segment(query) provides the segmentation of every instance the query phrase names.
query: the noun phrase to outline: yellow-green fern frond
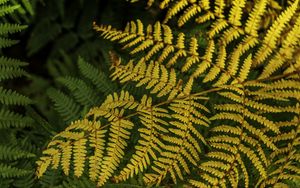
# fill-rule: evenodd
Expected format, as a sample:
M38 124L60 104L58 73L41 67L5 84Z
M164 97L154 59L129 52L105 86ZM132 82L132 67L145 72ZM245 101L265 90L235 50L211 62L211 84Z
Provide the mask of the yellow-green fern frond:
M250 35L255 36L255 37L258 36L258 29L261 27L259 26L261 19L261 17L265 11L268 0L262 0L255 4L253 9L250 13L246 23L245 32Z
M139 118L143 126L137 130L140 134L140 138L137 145L135 147L136 151L131 157L130 163L127 164L125 168L122 169L118 176L114 177L115 181L119 182L120 181L124 181L130 177L132 177L140 172L142 172L146 169L151 165L151 158L157 160L158 157L156 153L161 153L163 144L162 140L160 137L160 135L168 133L167 127L168 123L161 118L171 118L166 109L153 106L151 98L144 95L138 108Z
M282 47L276 53L268 62L264 69L259 78L263 79L269 77L269 76L280 68L284 66L287 61L289 63L289 67L293 67L295 69L298 65L294 65L297 64L292 62L297 61L297 50L300 48L296 46L300 43L300 17L298 17L296 22L295 24L282 42ZM287 68L290 69L292 68Z
M198 15L204 11L208 12L208 11L210 8L210 2L206 0L201 1L189 0L181 0L174 2L174 3L168 10L164 20L164 23L168 22L171 18L178 14L179 14L180 11L184 10L182 14L180 14L180 15L177 22L179 27L183 26L187 21L191 20L191 18L197 15ZM164 2L162 2L160 6L162 8L166 8L168 3Z
M269 160L270 164L268 173L268 177L264 178L260 178L256 186L257 187L270 187L268 186L277 187L288 187L288 181L298 181L300 178L300 170L297 164L300 160L300 156L297 150L297 146L298 148L300 143L299 140L300 129L299 112L299 103L295 107L297 110L295 117L289 121L278 122L277 125L283 132L279 135L273 136L273 141L279 146L278 150L275 150L270 156Z
M300 55L299 51L296 55L295 53L296 58L295 56L295 63L290 65L284 72L284 74L290 74L300 72L299 69L300 71Z
M215 17L214 13L213 13L210 11L209 11L203 15L199 16L195 19L196 23L201 24L209 21L215 19Z
M213 38L219 33L227 27L228 27L229 24L228 23L226 20L221 18L222 19L217 19L216 21L212 23L211 28L208 32L208 36L212 39Z
M118 119L115 120L111 122L111 125L109 130L110 132L109 136L108 147L105 149L109 152L106 153L108 154L103 157L102 166L101 164L98 180L98 185L101 186L111 177L112 177L113 173L118 167L120 163L120 159L122 159L125 153L125 148L127 144L126 140L128 140L131 132L127 131L132 129L134 124L130 121L129 120L121 119L122 115L123 115L121 110L118 115Z
M221 39L224 44L227 45L231 42L237 39L243 35L244 33L243 29L242 29L239 27L231 27L229 28L222 34Z
M139 87L146 84L146 89L151 89L151 93L156 93L158 98L169 94L169 99L171 99L183 91L182 86L182 80L177 81L176 73L174 69L169 70L163 65L156 62L151 61L147 66L143 58L135 65L134 66L132 60L126 65L113 65L114 71L111 75L112 80L118 79L122 83L129 81L137 82L136 87Z
M92 181L97 181L98 177L99 177L101 165L103 161L102 160L104 153L105 143L105 139L104 141L105 135L103 134L107 131L105 130L101 130L100 127L97 127L98 124L95 124L93 129L95 129L96 130L92 131L88 138L89 142L89 146L93 149L94 153L89 158L89 176Z
M245 5L246 1L244 0L233 0L232 5L233 3L231 10L230 8L229 17L229 23L235 26L240 26L241 24L242 13L243 13L242 9Z
M226 46L222 45L219 50L218 55L216 62L216 66L214 66L214 67L210 69L210 70L208 74L207 73L203 81L204 82L212 81L212 80L216 79L217 75L223 70L224 70L225 66L225 62L227 57L226 48Z
M252 54L250 54L245 60L243 66L240 71L239 75L237 79L241 82L244 82L247 78L249 74L252 63Z
M211 66L214 52L215 50L215 44L213 40L209 40L208 45L206 49L205 53L202 59L203 59L201 64L198 64L198 65L195 71L192 76L194 77L198 77L202 74Z
M186 99L175 100L170 104L169 109L173 112L172 116L173 120L169 122L169 126L168 129L171 135L163 135L162 138L166 143L165 145L162 145L162 149L161 156L154 160L154 166L152 166L154 173L145 174L144 181L148 184L156 184L158 185L165 176L169 173L173 181L176 183L178 178L182 180L183 178L183 173L190 173L189 163L196 165L200 158L201 147L199 143L207 144L203 136L200 132L201 127L205 127L209 126L209 120L201 111L208 112L208 109L204 106L196 101L197 98L189 97L184 98Z
M103 185L116 169L120 161L124 154L124 150L127 145L126 140L128 140L130 135L129 130L133 128L133 123L130 121L122 118L126 108L128 110L136 108L138 104L128 92L121 91L119 95L117 94L109 95L100 107L98 107L91 109L86 118L93 118L93 121L86 119L74 122L62 132L55 136L52 141L48 144L48 148L43 152L44 156L37 162L39 167L37 171L38 177L42 176L48 166L52 165L53 168L57 168L61 164L64 174L69 175L71 164L70 160L73 155L74 169L74 175L80 177L84 171L87 161L89 161L89 174L91 179L97 180L99 185ZM107 129L101 126L99 118L106 118L111 126ZM109 140L106 148L104 142L105 132L109 131ZM87 146L89 146L93 151L91 155L87 157Z
M282 138L289 138L290 134L285 136L280 133L280 129L276 122L272 121L268 118L268 114L277 113L277 114L289 112L289 109L285 108L284 104L270 106L264 101L254 96L262 96L265 92L265 96L274 95L270 97L274 100L282 100L282 98L296 98L292 93L288 96L278 96L280 87L293 88L299 87L293 85L293 81L283 80L275 84L273 89L273 84L256 83L252 85L251 82L234 86L222 86L224 90L217 93L228 99L229 103L215 105L215 108L218 112L210 119L214 126L211 130L211 137L207 140L212 149L206 156L208 159L201 163L199 167L199 178L190 180L191 184L197 187L205 185L220 187L226 187L227 184L246 187L249 187L250 177L248 169L249 165L248 160L264 180L268 175L267 168L270 164L265 147L270 149L274 152L278 152L278 147L275 140L269 137L268 133L272 131L277 135L281 135Z
M185 62L182 68L182 71L187 71L192 65L197 63L200 61L200 57L198 53L198 42L196 38L192 37L186 41L184 33L180 33L176 36L174 36L170 27L159 22L155 22L154 26L150 25L147 26L146 33L144 31L143 25L140 20L137 20L136 23L132 21L128 23L124 31L119 31L114 29L110 26L98 26L94 25L95 30L101 33L104 38L113 41L117 41L123 45L123 49L128 49L131 55L135 55L139 53L143 53L145 62L150 60L157 61L160 63L165 63L167 67L171 67L180 60L182 60ZM172 41L175 37L176 41ZM187 48L186 43L189 43Z
M178 26L180 27L184 25L184 24L194 16L201 12L201 7L199 5L195 4L192 5L185 10L183 14L179 17L178 22ZM167 21L167 17L165 21Z
M74 175L78 177L80 177L83 173L85 164L85 159L87 151L86 145L87 139L84 138L76 141L74 141L73 151L74 151L73 157L74 159Z
M95 119L102 116L108 117L112 119L114 119L118 118L119 113L123 113L124 112L119 112L117 108L133 109L137 107L138 105L138 103L137 103L132 95L130 95L128 91L124 91L122 90L119 96L117 93L107 96L106 100L104 101L100 107L96 107L91 109L88 113L87 115L89 116L93 116L94 118ZM114 114L114 110L116 110L116 114Z
M262 63L273 51L276 47L276 43L279 38L281 33L286 25L295 13L299 3L299 1L297 0L295 2L282 13L272 25L270 29L268 30L266 35L263 40L263 44L255 55L254 65L256 66Z
M178 17L177 21L177 25L180 27L184 25L187 22L196 16L195 21L198 23L202 23L210 20L215 18L215 15L221 17L223 16L224 1L222 1L218 2L215 9L216 10L215 12L211 11L211 5L212 3L208 0L176 0L178 1L170 0L163 0L159 2L159 5L160 9L167 9L167 12L163 22L166 23L171 19L175 17ZM149 7L153 5L154 1L155 0L148 0L147 4L148 6ZM133 0L130 2L135 2L139 0L137 0Z
M100 128L100 122L91 122L86 119L85 120L77 121L73 122L67 129L54 137L52 141L48 144L48 148L43 151L43 155L37 163L38 165L37 172L37 176L41 177L50 165L52 164L52 168L57 169L61 165L63 172L68 176L70 172L71 162L71 158L73 155L74 161L73 159L74 167L74 175L78 177L82 175L86 161L87 144L86 134L85 136L84 132L89 132L89 131L93 132ZM101 139L102 136L107 131L103 130L98 133ZM100 150L104 150L104 147L101 145L93 148ZM90 165L94 164L92 160Z
M224 13L223 15L224 9L226 5L224 0L216 0L215 2L214 13L217 17L222 18L224 17Z

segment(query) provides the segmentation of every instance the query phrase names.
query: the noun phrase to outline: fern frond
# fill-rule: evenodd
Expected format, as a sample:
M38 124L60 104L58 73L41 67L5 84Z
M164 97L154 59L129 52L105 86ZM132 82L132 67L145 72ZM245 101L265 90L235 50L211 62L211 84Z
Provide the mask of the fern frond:
M130 121L123 118L124 109L132 109L137 108L138 104L131 95L127 92L122 91L119 96L116 92L114 95L109 95L100 107L92 108L86 118L93 118L95 121L90 121L86 119L74 122L62 132L56 135L53 139L53 141L48 144L48 148L42 153L46 156L41 157L38 163L37 176L40 178L51 164L54 169L61 165L64 173L68 175L70 171L71 161L70 161L73 154L74 162L74 174L79 177L83 174L86 161L89 157L90 166L89 173L91 178L97 179L99 186L103 185L113 174L120 162L120 160L124 155L124 150L127 145L127 141L130 135L130 131L133 127L134 124ZM106 148L104 146L104 135L107 130L103 129L100 125L100 121L96 120L101 117L107 118L110 124L109 133L109 140ZM87 152L87 146L91 147L94 151L91 156ZM99 162L102 162L100 167L94 167L94 164ZM103 153L105 149L106 153Z
M282 47L276 53L269 61L265 67L259 78L262 79L269 77L269 76L280 68L284 66L286 62L288 62L293 61L293 57L297 50L297 44L299 43L300 39L300 17L298 17L295 24L287 35L285 39L283 39L282 43ZM295 68L295 66L293 63L289 63L291 67Z
M18 43L18 40L9 39L5 38L0 38L0 50L2 48L6 48L16 44Z
M179 18L178 21L178 26L180 27L182 26L189 20L193 17L201 12L201 7L199 5L195 4L194 4L190 6L189 6ZM165 21L166 23L166 21L168 17L166 17Z
M279 38L279 37L285 26L289 21L295 13L298 6L299 1L297 0L283 12L272 25L270 29L268 30L266 35L263 40L263 44L255 55L254 65L256 66L260 64L272 53L276 46L276 43Z
M62 92L59 91L51 88L52 89L48 89L47 94L55 104L54 103L56 111L63 117L66 122L70 122L80 117L80 107L78 103L73 99L68 96Z
M12 5L14 6L8 5L2 5L0 8L0 17L2 17L7 14L13 13L16 9L20 8L20 5ZM5 3L4 1L3 3Z
M45 172L50 165L55 169L61 165L63 172L67 175L69 175L71 164L71 157L74 156L74 171L76 176L80 176L83 172L83 167L86 161L85 156L86 149L84 149L87 140L84 133L79 133L78 130L86 131L90 131L93 133L98 130L100 126L99 122L91 122L85 119L81 121L75 121L64 131L55 136L52 141L48 144L48 148L43 151L44 156L41 157L37 163L38 167L36 173L37 177L41 177ZM100 132L104 135L105 130ZM90 144L93 145L93 139Z
M126 141L125 140L129 139L130 132L126 131L132 129L133 125L134 124L130 121L122 119L118 119L112 122L111 121L110 133L110 137L107 150L108 150L107 156L104 157L104 161L102 162L100 174L99 173L98 185L101 186L114 174L112 172L117 169L119 162L120 164L120 160L124 155L124 150L127 145ZM120 112L119 116L121 116L123 112Z
M114 89L112 84L110 84L104 73L100 70L98 70L93 66L87 63L84 59L80 57L77 62L80 73L89 80L95 85L97 89L106 94L110 93L115 90Z
M232 4L233 4L232 8L230 9L229 16L229 23L230 23L235 26L240 26L241 24L242 13L243 13L242 9L245 5L245 0L233 0Z
M138 104L135 100L133 96L129 94L129 92L121 90L120 94L119 96L116 92L112 95L107 96L106 100L104 101L100 107L96 107L91 109L87 115L89 116L92 115L96 118L108 115L107 117L116 118L113 113L110 112L110 110L112 110L116 109L116 111L114 111L118 114L120 113L124 113L123 111L119 112L116 108L134 109L135 108L139 105Z
M264 113L281 113L286 111L287 109L278 105L269 106L269 105L263 103L263 100L253 100L252 98L257 92L273 95L272 99L277 100L278 93L270 88L271 92L268 87L272 87L274 84L257 84L253 87L249 85L245 88L245 86L223 86L230 91L227 91L218 92L218 94L232 101L231 103L215 105L215 109L220 111L209 120L218 122L220 124L211 129L212 135L209 139L209 145L214 149L206 155L209 157L208 162L202 162L199 167L200 173L200 180L190 180L193 185L198 186L208 183L212 186L224 186L228 183L238 186L243 182L245 187L249 187L249 173L247 170L245 158L246 156L250 162L260 175L262 179L268 177L266 169L270 163L264 146L270 148L273 152L277 152L277 146L275 141L269 137L266 131L263 131L252 123L254 121L263 126L268 130L272 130L273 132L278 134L280 130L275 122L269 120ZM293 86L292 81L279 81L288 84L278 84L277 88L284 87L296 87L298 86ZM213 166L211 163L225 163L222 168L218 165ZM247 177L240 178L240 172ZM290 138L290 134L285 136L281 135L285 138ZM253 110L260 113L252 113ZM208 169L206 163L210 164ZM291 93L289 97L294 97Z
M217 76L225 67L225 63L227 55L226 50L226 46L222 45L219 50L218 55L216 62L216 66L214 66L214 67L210 69L209 73L207 74L206 75L203 81L204 83L207 82L214 80Z
M147 66L143 58L134 66L132 61L128 62L126 66L120 65L111 65L116 70L111 74L112 80L119 79L121 83L129 81L133 81L137 82L136 87L139 87L143 85L147 85L145 89L151 89L151 93L157 93L157 97L161 97L169 94L169 99L173 98L182 91L182 84L181 86L182 81L176 79L176 74L174 68L168 71L165 66L153 61Z
M83 80L72 77L61 77L63 78L58 78L57 81L67 87L78 102L82 105L91 106L99 101L99 99L95 94L93 89L83 81Z
M55 22L53 22L49 19L46 19L38 23L32 32L30 39L29 37L29 42L27 43L28 55L32 55L38 51L48 43L51 41L53 41L62 31L62 26Z
M211 24L211 28L208 32L208 35L210 39L214 38L214 37L229 25L227 21L224 19L218 19L217 21L213 22L212 26Z
M16 24L3 23L1 24L0 25L0 35L4 35L11 34L22 31L23 30L26 28L27 28L27 26Z
M101 32L103 37L112 41L117 41L121 44L123 44L123 49L130 49L130 54L133 55L140 53L143 51L147 53L144 55L145 61L155 60L155 55L157 55L157 61L160 63L165 62L167 67L171 67L180 59L184 59L185 63L183 67L182 66L182 71L185 72L194 64L199 62L200 58L198 52L198 43L197 39L192 37L189 41L189 49L186 49L185 44L186 41L184 33L179 33L177 37L173 36L172 31L169 26L160 24L159 22L155 22L154 26L150 25L147 26L147 33L144 32L143 25L139 19L135 22L129 22L126 27L124 31L119 31L114 29L110 26L104 26L102 25L98 26L94 25L94 29L99 32ZM177 43L173 42L173 38L177 38L176 42Z
M121 170L120 175L113 178L118 182L124 181L130 177L144 171L147 167L151 165L150 157L157 161L157 156L156 152L161 153L162 151L161 147L163 146L163 142L159 137L160 134L164 134L169 131L165 127L169 124L161 118L171 118L166 109L153 106L151 98L144 95L139 106L138 107L138 111L140 115L139 118L144 126L143 128L139 128L138 130L140 133L141 139L139 139L138 144L135 148L136 148L136 152L132 156L130 161L125 168Z
M165 23L170 19L177 14L187 6L189 5L190 1L186 0L180 0L176 2L168 11L166 17L165 15L164 23ZM193 3L196 4L197 7L196 1L195 3L195 1L191 3Z
M222 18L225 16L223 14L225 6L226 5L224 0L216 0L215 2L214 13L217 17Z
M26 116L21 115L8 110L2 109L0 111L0 129L5 129L13 127L20 128L26 127L30 127L31 126L33 122L32 119Z
M0 103L7 105L24 105L31 104L32 102L29 98L18 93L14 91L0 87Z
M199 103L191 97L183 100L175 100L170 104L169 109L175 113L171 115L175 120L169 122L170 126L168 129L173 135L167 135L162 137L163 140L168 143L162 146L162 150L161 157L154 161L154 166L151 168L156 172L153 174L145 174L144 181L148 184L152 184L156 183L158 185L165 176L170 173L171 177L176 184L178 176L182 181L183 175L182 171L189 174L190 170L188 166L189 163L196 165L199 160L199 153L202 151L198 143L200 142L206 145L206 142L203 136L195 126L203 126L205 127L209 125L209 119L199 111L203 110L208 111L204 106Z
M86 154L87 150L86 149L86 145L87 139L79 139L81 140L76 140L74 143L73 149L74 153L73 155L74 159L74 175L78 177L79 177L83 174L85 163ZM54 166L53 164L54 168L55 168L55 163Z
M259 26L261 19L262 16L265 11L268 0L262 0L255 4L253 9L250 13L246 23L245 32L250 35L255 36L255 37L258 36L258 32Z
M213 55L215 48L215 44L213 40L209 40L208 45L206 49L205 54L203 57L203 61L200 65L199 63L198 66L194 73L193 73L192 77L198 77L203 73L211 66L212 62Z
M279 145L279 149L274 151L270 156L269 160L270 164L268 176L264 178L260 178L256 186L264 187L269 186L289 186L286 184L286 180L290 180L292 181L299 180L300 176L300 172L298 164L300 157L296 149L299 145L299 124L300 126L299 117L299 103L294 107L297 108L297 115L290 121L282 121L277 124L284 133L273 137L274 142ZM287 126L291 129L288 131Z
M0 67L1 68L0 71L0 81L1 81L14 78L20 77L26 74L26 72L22 69L19 67Z
M250 54L245 60L244 64L240 71L238 79L242 82L246 80L249 74L252 63L252 54Z
M95 131L90 134L89 139L90 144L88 145L93 148L94 148L94 155L90 156L89 159L89 168L90 168L89 172L89 176L92 181L96 181L99 176L100 172L100 168L102 163L102 160L104 153L105 140L104 139L106 130L97 130L100 128L99 125L100 124L94 124L93 130L94 129Z
M35 156L35 155L26 151L21 150L20 148L4 145L0 145L0 160L16 160L22 158L30 158Z
M5 178L20 177L25 176L31 173L31 172L32 171L28 170L21 169L14 167L4 164L0 163L0 176L1 178Z

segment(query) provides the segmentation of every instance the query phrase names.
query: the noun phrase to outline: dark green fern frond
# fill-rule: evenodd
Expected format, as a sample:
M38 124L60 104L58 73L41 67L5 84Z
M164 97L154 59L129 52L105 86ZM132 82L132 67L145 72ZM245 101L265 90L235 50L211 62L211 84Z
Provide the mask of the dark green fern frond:
M9 105L27 105L32 103L32 102L29 98L18 93L9 89L6 89L2 87L0 87L0 101L2 104Z
M15 0L10 0L11 5L16 5L20 6L14 13L10 15L15 22L20 23L30 23L31 20L35 13L34 6L36 3L36 1L30 0L23 0L19 1Z
M104 93L107 95L114 91L117 88L114 88L114 85L110 83L105 74L100 70L99 70L92 65L88 63L82 58L80 57L77 62L78 63L78 67L80 71L81 74L93 83L96 88L100 91Z
M17 24L6 23L8 22L0 24L0 48L4 48L9 47L17 43L19 41L12 39L8 38L7 34L12 34L20 31L26 28L28 26L24 26ZM11 15L13 12L19 8L20 8L20 6L19 4L15 5L9 5L8 6L7 1L3 1L0 7L0 18L1 18L7 15Z
M22 62L18 60L13 59L4 57L0 57L0 81L7 80L5 79L10 79L26 75L26 72L21 68L24 66L28 64L23 62Z
M76 101L77 101L82 105L90 107L96 103L100 102L99 101L100 96L98 96L96 95L94 90L82 80L77 78L71 77L61 77L63 78L58 78L57 81L68 88L73 96L75 97Z
M0 163L0 178L3 178L8 179L6 178L20 177L25 176L31 173L32 171L21 169L3 164Z
M5 129L14 127L16 128L20 128L27 127L31 126L33 122L32 119L26 116L24 116L20 114L18 114L6 109L1 109L0 112L0 129Z
M69 97L69 96L58 90L53 88L49 89L48 88L47 94L51 99L54 103L55 109L66 122L70 122L73 121L79 117L80 117L80 107L78 103L73 99Z
M56 23L52 23L51 20L44 20L40 22L39 22L32 32L32 37L31 37L27 47L28 51L28 54L31 55L35 53L48 43L50 41L54 39L61 33L62 29L60 25ZM48 32L43 32L46 31Z
M98 105L104 100L107 94L116 89L114 84L113 84L107 79L105 74L92 65L88 63L81 58L79 58L77 62L78 67L80 75L76 76L70 76L58 77L56 80L59 85L68 90L62 92L58 90L52 90L48 91L50 97L54 102L56 106L56 110L64 119L70 122L86 114L88 109ZM70 109L68 110L64 110L66 104ZM77 77L80 76L80 78Z
M0 9L0 17L4 16L4 15L13 13L16 9L20 8L20 5L16 5L12 6L8 5L1 5ZM4 4L8 2L6 1L2 1L3 2L0 4Z
M24 151L19 148L10 146L0 145L0 160L16 160L22 158L28 158L36 156L26 151Z
M21 187L19 183L23 182L23 186L31 186L34 180L31 162L30 162L35 155L30 152L27 148L22 148L22 145L20 141L24 135L23 134L24 128L32 127L34 121L29 117L21 113L23 110L23 106L34 103L29 98L10 89L5 88L9 79L28 75L23 69L27 64L18 60L9 58L1 55L0 60L0 116L0 131L1 135L0 146L0 187ZM11 5L12 1L0 0L0 18L2 23L0 25L0 42L1 54L3 54L2 48L9 47L17 43L18 41L10 38L10 35L21 31L26 28L26 26L9 23L10 18L20 6L17 2ZM18 110L18 113L14 112L14 108Z
M15 24L4 23L0 24L0 35L4 35L11 34L22 31L23 30L27 27L27 26L16 24Z

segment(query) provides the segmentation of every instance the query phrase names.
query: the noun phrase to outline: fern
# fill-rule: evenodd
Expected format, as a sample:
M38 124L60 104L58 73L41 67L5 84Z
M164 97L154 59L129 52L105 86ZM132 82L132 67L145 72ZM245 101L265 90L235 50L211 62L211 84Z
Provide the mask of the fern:
M0 121L1 137L3 137L0 142L0 175L1 187L6 187L10 186L21 187L18 183L22 182L22 186L25 185L31 186L33 181L32 170L28 168L28 161L32 159L35 155L29 151L16 146L20 141L8 138L13 135L16 130L32 126L33 121L30 117L14 112L12 106L17 105L21 110L21 106L32 104L31 99L10 89L3 88L3 81L27 75L23 68L27 63L14 59L13 59L2 56L0 58L0 80L1 84L0 89ZM12 24L5 21L0 26L0 48L10 47L19 41L11 39L7 36L19 32L27 27L27 26L16 24ZM1 20L5 20L6 17L13 14L20 6L19 4L12 5L8 4L8 1L0 1L0 14ZM20 165L20 161L24 161L22 165ZM5 142L2 142L4 138Z
M82 116L86 113L86 109L89 109L99 104L103 99L100 94L105 95L116 88L110 83L103 72L92 65L86 62L83 58L79 58L77 62L78 67L81 78L74 77L68 76L64 77L60 77L56 79L57 83L61 85L66 88L68 92L62 92L56 89L51 88L47 91L48 95L55 104L55 110L58 112L65 122L70 122ZM68 108L64 107L68 106Z
M280 13L270 27L266 29L260 24L265 21L268 7L277 7L274 1L250 2L250 7L247 1L195 1L181 0L175 1L165 0L158 3L161 9L168 9L163 23L158 21L145 27L140 19L128 22L124 30L120 30L108 25L94 25L94 29L104 38L121 45L124 52L110 51L111 63L111 79L116 80L123 84L131 84L149 91L141 97L132 92L123 90L109 94L103 102L96 105L93 92L84 81L72 77L58 78L60 82L68 88L76 100L71 100L63 93L55 90L56 95L52 95L53 100L61 100L58 110L71 119L66 119L70 124L66 129L52 138L37 163L37 177L42 177L49 167L62 170L65 175L79 177L89 174L89 179L97 183L99 187L114 182L118 183L141 177L144 186L179 184L196 187L251 187L288 186L299 179L298 138L300 88L299 79L299 0L292 1L287 8ZM197 15L196 22L201 25L206 22L207 26L202 37L206 37L206 45L200 45L200 40L197 36L186 34L183 29L179 30L166 23L171 19L176 19L180 27ZM96 76L103 76L80 58L78 62L80 72L95 85L103 86ZM77 101L90 108L87 113L82 113L82 119L77 118L79 109ZM154 6L155 1L150 0L147 7ZM245 10L250 14L244 15ZM281 36L284 31L287 35ZM64 104L69 107L63 108Z
M70 122L73 121L79 117L80 112L80 108L79 104L74 101L74 99L73 99L61 92L53 88L49 88L47 92L48 96L52 99L55 104L56 111L58 111L61 116L62 117L63 117L66 122Z
M269 170L268 177L264 179L259 180L257 186L265 187L270 185L275 186L288 186L287 182L292 181L296 181L298 178L297 174L299 174L299 169L296 164L298 159L299 159L299 155L296 148L298 145L298 141L299 117L298 113L299 105L298 103L296 106L297 115L290 121L278 122L277 126L282 129L283 133L280 135L272 138L276 144L280 145L279 149L270 154L270 158L268 161L269 166ZM290 127L291 129L290 131L286 131L285 127ZM285 141L289 141L290 144L281 144Z
M106 77L106 75L100 70L98 70L93 66L87 63L83 58L79 58L77 62L78 62L78 69L79 69L81 74L87 79L91 81L94 86L101 92L105 93L107 95L113 91L115 90L114 84L113 86Z
M6 109L1 109L0 114L0 129L6 129L12 127L20 128L27 127L31 126L32 122L32 119L26 116L25 116L18 114L17 114Z

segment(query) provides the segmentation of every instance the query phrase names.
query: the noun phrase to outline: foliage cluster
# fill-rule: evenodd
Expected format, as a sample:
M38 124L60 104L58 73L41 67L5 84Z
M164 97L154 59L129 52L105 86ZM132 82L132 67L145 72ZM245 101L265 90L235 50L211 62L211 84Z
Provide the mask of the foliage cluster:
M278 1L274 0L249 1L241 0L146 0L63 0L57 1L43 0L0 0L0 110L0 187L149 187L300 187L300 179L300 4L299 0Z

